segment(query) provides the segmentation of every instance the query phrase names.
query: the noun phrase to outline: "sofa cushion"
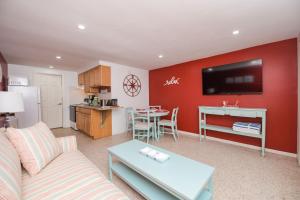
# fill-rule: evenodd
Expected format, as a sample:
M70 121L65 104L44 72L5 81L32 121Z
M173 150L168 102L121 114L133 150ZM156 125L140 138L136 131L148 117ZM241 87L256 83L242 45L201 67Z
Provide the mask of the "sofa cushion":
M51 131L44 122L40 122L35 125L31 127L27 128L21 129L8 128L6 133L8 137L11 142L15 147L20 157L23 167L27 170L30 175L35 175L52 160L58 156L62 151L55 137Z
M3 200L17 200L21 199L21 165L19 157L15 149L11 143L8 140L4 134L0 132L0 199Z
M30 176L25 172L22 179L23 189L23 199L38 200L42 199L45 200L60 199L71 200L80 199L85 200L92 199L115 200L128 199L114 184L107 180L97 167L90 161L79 151L73 151L71 152L63 153L54 160L36 176Z
M68 136L56 138L61 148L64 153L66 152L75 151L77 150L77 143L76 136L72 135L73 136Z

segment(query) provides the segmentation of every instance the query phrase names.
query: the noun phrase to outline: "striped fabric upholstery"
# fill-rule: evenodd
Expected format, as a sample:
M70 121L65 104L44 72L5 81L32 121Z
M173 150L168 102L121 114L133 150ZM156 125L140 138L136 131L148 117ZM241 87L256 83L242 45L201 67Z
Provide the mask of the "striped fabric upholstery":
M3 133L0 133L0 199L3 200L20 200L21 198L21 176L22 178L21 171L21 166L19 157L17 153L12 144L11 144Z
M79 151L73 151L71 152L63 153L54 160L38 174L32 177L25 172L24 171L22 179L23 187L23 199L26 200L89 200L95 199L100 200L126 200L128 199L114 184L107 180L97 167L93 164Z
M61 153L61 149L55 137L47 126L47 125L42 122L40 122L35 125L29 128L21 129L8 128L6 133L10 141L15 147L20 157L23 167L27 170L30 175L35 175L43 168L52 160L57 157Z
M76 151L77 149L77 145L76 136L65 136L67 137L63 137L57 138L57 140L63 152L67 152Z

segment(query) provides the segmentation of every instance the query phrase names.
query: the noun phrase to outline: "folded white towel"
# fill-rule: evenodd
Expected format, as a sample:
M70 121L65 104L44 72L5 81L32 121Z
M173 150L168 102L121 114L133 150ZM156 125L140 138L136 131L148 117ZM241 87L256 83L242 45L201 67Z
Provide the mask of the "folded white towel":
M251 129L260 130L261 128L261 124L257 123L241 122L234 122L233 127L238 127Z
M233 126L233 130L235 131L247 133L256 134L260 134L260 130L245 128Z
M170 156L166 154L159 152L160 153L156 154L155 159L159 161L159 162L163 162L167 160L167 158L168 160Z
M155 157L158 152L159 151L153 150L151 150L147 155L150 157L155 159Z
M142 149L141 148L140 152L145 155L147 155L152 149L148 147L146 147Z

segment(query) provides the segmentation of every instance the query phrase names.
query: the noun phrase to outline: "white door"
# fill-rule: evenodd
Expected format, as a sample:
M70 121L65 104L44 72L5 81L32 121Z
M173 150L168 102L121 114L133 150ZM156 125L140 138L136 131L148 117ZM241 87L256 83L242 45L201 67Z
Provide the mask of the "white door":
M62 96L62 77L59 75L39 74L35 74L34 79L34 85L38 86L40 87L41 109L42 121L46 123L47 124L49 128L57 128L62 127L63 123L62 121L63 111L62 106L63 108L62 101L63 101Z

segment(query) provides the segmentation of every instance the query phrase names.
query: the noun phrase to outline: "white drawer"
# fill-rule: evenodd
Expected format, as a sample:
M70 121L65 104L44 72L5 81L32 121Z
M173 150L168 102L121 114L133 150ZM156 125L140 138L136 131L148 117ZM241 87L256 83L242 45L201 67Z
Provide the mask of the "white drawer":
M231 116L237 116L246 117L255 118L257 117L257 113L256 111L242 110L231 110L229 114Z
M203 112L207 114L220 115L225 115L225 111L222 109L204 109Z

